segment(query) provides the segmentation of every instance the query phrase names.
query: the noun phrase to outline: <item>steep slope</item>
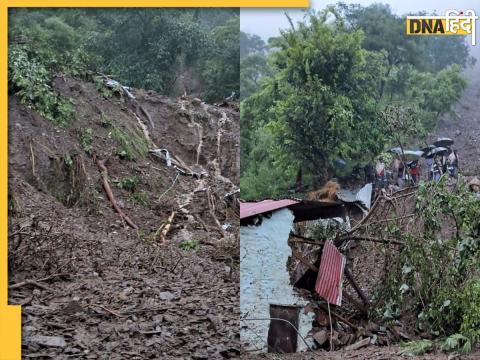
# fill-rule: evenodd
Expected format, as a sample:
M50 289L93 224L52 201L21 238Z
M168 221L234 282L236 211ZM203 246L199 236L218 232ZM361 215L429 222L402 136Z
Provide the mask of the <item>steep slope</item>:
M477 61L474 67L466 70L465 75L468 81L468 85L460 101L455 106L453 110L454 114L445 116L440 123L432 139L445 136L450 137L455 141L453 148L458 151L460 172L471 177L473 175L480 176L480 72L480 51L478 47L472 47L472 55L476 57Z
M239 107L232 104L221 107L207 105L196 99L172 99L150 92L134 90L135 101L122 96L103 97L93 83L58 76L54 82L55 89L75 102L76 118L67 128L58 128L18 101L15 95L9 98L9 235L10 304L23 304L23 354L27 356L61 359L72 358L84 359L197 358L228 358L238 354L238 209L234 193L238 189L239 159ZM119 208L139 230L131 228L114 209L107 198L98 162L105 165L110 186ZM164 152L157 155L148 152L156 148L168 150L172 166L168 166Z

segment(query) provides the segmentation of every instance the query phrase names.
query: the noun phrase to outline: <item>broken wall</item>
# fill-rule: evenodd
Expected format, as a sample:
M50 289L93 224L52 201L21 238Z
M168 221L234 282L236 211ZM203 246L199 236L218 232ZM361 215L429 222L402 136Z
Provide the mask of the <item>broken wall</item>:
M241 240L240 251L241 267L240 290L240 307L242 319L250 319L254 318L265 319L270 317L270 305L300 306L299 325L300 334L305 338L311 329L314 315L312 312L305 314L304 308L308 302L301 297L291 284L287 264L288 259L292 254L288 241L294 218L292 212L286 208L273 212L271 219L265 218L260 226L242 226L240 232ZM255 350L262 351L267 351L267 338L270 321L241 320L241 340L244 345L244 350L251 351ZM298 345L297 351L306 350L306 345L299 336L297 340ZM314 340L306 339L311 345Z

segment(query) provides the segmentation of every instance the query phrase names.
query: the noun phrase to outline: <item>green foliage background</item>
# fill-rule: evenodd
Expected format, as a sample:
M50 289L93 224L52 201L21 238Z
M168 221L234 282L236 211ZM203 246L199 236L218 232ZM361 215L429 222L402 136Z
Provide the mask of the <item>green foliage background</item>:
M193 74L194 81L200 84L197 90L209 102L217 101L234 92L239 94L239 9L86 9L78 8L42 9L18 8L9 11L9 91L18 95L23 102L33 107L43 115L60 125L66 125L73 117L73 109L68 99L62 99L51 88L52 77L60 73L78 77L97 72L107 74L124 85L153 90L168 95L176 95L184 90L180 84L184 73Z
M397 138L412 146L423 146L424 135L435 128L440 116L450 111L453 104L458 101L467 84L461 71L474 62L463 37L409 37L404 34L404 17L393 14L389 6L384 4L366 6L339 4L318 13L311 12L305 19L266 43L256 35L240 33L241 74L241 174L242 196L245 200L284 195L292 187L299 168L312 187L317 187L333 176L363 167L391 146L398 146ZM388 108L413 111L415 120L414 133L391 134L381 121L383 111ZM339 158L346 162L345 169L340 170L334 164Z

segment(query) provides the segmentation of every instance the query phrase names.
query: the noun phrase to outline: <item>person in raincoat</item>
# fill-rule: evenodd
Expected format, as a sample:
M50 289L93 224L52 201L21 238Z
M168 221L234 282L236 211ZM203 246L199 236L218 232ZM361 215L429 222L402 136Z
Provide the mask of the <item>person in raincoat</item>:
M387 183L387 179L385 165L383 158L379 158L378 162L377 160L375 171L376 169L377 183L377 187L383 189L386 187Z
M401 190L404 186L404 165L400 158L396 156L393 162L393 171L396 177L396 183Z
M448 156L447 157L447 168L448 172L451 177L457 178L458 174L458 157L456 151L452 150L450 150L450 152Z
M433 178L433 168L434 162L433 158L430 157L425 160L425 164L427 175L426 177L427 181L431 181Z
M419 179L420 170L420 166L418 163L418 161L413 161L408 164L408 165L411 176L412 185L416 185Z
M438 182L443 174L443 166L442 159L443 157L439 155L435 155L433 161L434 159L433 166L433 180L436 182Z

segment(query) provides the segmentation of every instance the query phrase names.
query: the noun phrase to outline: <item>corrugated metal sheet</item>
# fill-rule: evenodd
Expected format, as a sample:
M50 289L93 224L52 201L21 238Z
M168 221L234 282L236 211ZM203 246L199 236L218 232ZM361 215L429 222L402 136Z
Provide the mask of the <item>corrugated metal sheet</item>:
M320 266L315 287L316 292L323 298L331 304L337 305L341 305L342 295L342 278L346 259L334 245L330 239L324 246Z
M280 200L265 200L258 202L240 202L240 218L243 219L252 216L276 210L290 206L301 202L302 201L291 199L284 199Z
M337 194L337 196L341 201L350 203L357 202L361 203L366 209L370 209L371 205L372 184L370 183L364 186L364 187L357 191L344 190L340 190Z

